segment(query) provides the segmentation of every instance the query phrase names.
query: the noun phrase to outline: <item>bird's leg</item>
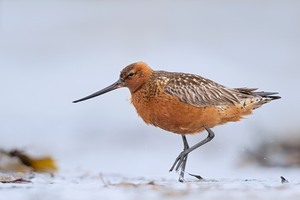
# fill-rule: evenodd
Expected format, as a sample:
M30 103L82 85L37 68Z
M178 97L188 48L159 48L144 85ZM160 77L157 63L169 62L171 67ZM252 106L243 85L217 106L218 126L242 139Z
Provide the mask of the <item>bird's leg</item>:
M176 158L174 163L169 171L173 171L175 167L175 170L178 170L181 165L187 161L184 161L188 154L194 150L198 148L206 143L210 141L214 138L215 135L213 131L209 128L205 126L204 128L205 128L208 133L208 134L207 138L206 138L200 142L185 150L180 153L177 158Z
M188 155L186 155L183 159L183 161L181 165L180 175L179 178L179 182L184 182L184 177L185 169L187 161ZM184 151L190 148L189 147L189 146L185 135L182 135L182 138L184 147L183 151Z

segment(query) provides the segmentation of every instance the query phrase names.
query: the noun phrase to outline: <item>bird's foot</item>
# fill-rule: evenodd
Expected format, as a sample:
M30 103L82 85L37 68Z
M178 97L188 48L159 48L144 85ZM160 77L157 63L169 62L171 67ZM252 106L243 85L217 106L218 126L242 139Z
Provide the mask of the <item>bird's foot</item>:
M184 177L179 176L179 177L178 181L182 183L185 182L185 181Z
M170 172L174 170L175 169L177 171L179 171L179 168L185 164L187 159L188 153L187 153L184 151L182 151L175 160L175 161L169 171ZM183 172L184 174L184 170L182 170ZM181 173L182 175L182 172Z
M198 179L199 180L203 181L204 179L202 176L189 173L188 172L189 175L194 177Z

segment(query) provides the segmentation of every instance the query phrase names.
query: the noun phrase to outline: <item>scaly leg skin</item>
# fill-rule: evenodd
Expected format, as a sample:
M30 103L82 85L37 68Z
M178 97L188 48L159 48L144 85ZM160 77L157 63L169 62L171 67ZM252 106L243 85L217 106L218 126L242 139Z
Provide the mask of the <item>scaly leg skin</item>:
M198 143L189 148L186 149L181 152L175 160L175 161L172 166L170 170L169 170L170 172L174 170L174 167L177 172L181 166L181 171L180 175L179 180L181 183L183 180L184 174L183 166L185 170L185 167L186 163L188 154L194 150L198 148L206 143L207 143L213 139L215 135L213 131L209 128L208 127L204 127L208 133L208 137ZM185 145L186 138L185 140L184 138L186 137L182 137Z
M187 161L188 155L186 155L183 159L183 161L181 165L179 178L178 181L180 182L184 182L184 179L185 169ZM188 148L189 150L189 146L185 135L182 135L182 138L184 147L183 151L187 150Z

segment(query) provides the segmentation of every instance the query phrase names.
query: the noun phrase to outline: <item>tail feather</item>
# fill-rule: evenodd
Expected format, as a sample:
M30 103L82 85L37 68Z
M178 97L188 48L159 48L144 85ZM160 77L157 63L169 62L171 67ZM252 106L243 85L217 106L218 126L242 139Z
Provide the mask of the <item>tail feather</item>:
M245 88L235 88L236 91L237 89L240 93L248 95L256 95L267 98L271 100L279 99L282 97L278 96L273 96L279 94L276 92L268 92L260 91L256 92L254 91L258 89L256 88L249 88L243 87Z
M279 96L273 96L279 93L275 92L267 92L261 91L259 92L253 92L253 94L259 95L259 96L272 99L273 100L282 98Z

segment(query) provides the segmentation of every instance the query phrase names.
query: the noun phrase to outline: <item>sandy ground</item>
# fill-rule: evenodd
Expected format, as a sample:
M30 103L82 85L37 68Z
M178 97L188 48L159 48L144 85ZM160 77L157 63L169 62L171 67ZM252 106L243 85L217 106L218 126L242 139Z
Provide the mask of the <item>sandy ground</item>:
M83 199L138 199L217 199L284 199L295 200L300 198L300 181L287 180L289 182L282 182L280 177L272 179L237 179L233 178L219 179L206 179L201 181L191 177L184 183L180 183L173 179L167 178L131 177L126 177L122 175L95 173L96 174L80 172L82 173L60 173L53 176L49 174L31 174L24 176L20 182L16 183L0 183L0 199L9 199L13 200L22 199L26 200L37 199L42 199L46 200L54 199L58 200L62 199L66 200ZM8 176L8 174L1 174L1 176ZM273 173L277 173L275 169Z

